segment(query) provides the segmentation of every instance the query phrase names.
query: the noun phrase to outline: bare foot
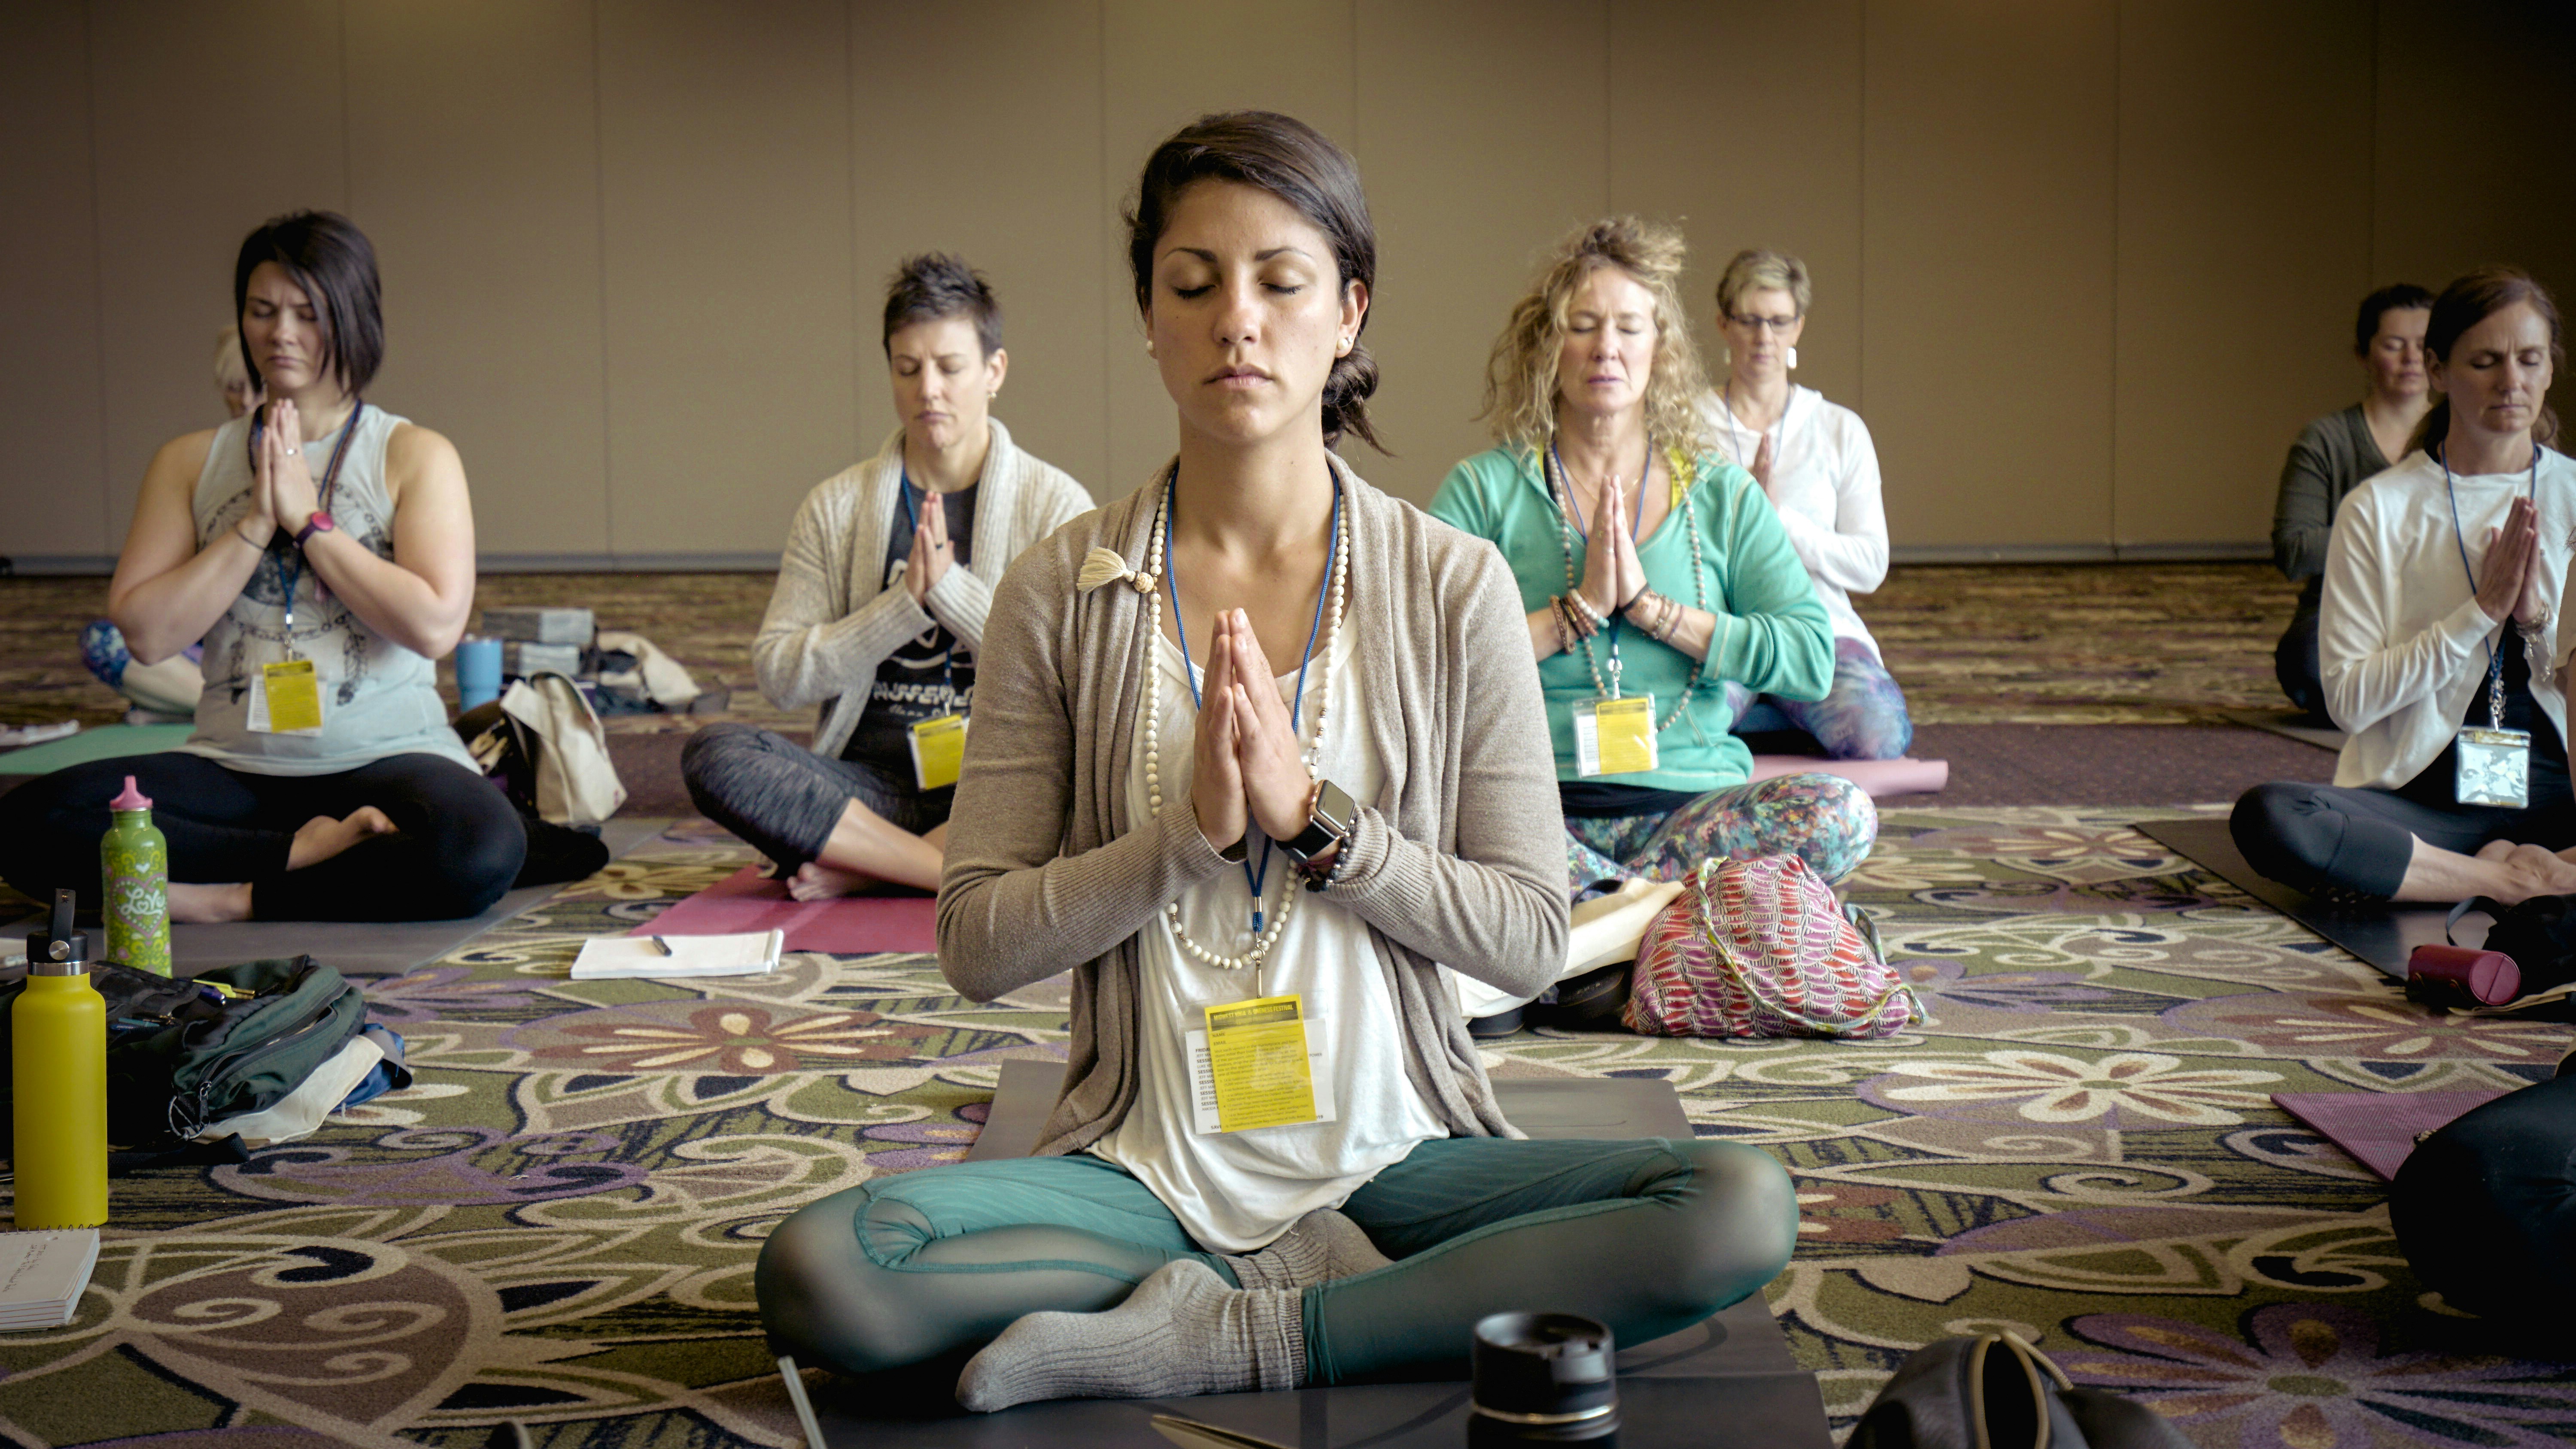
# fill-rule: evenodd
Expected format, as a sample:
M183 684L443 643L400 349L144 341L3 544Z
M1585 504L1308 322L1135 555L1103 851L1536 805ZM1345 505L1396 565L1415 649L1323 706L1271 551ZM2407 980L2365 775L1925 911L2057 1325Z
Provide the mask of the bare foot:
M2559 854L2537 845L2492 841L2477 852L2477 859L2501 866L2504 879L2486 892L2493 898L2509 906L2539 895L2576 894L2576 866Z
M252 886L246 883L220 885L172 882L167 887L167 906L172 922L216 924L245 920L250 916Z
M329 860L369 836L394 833L396 827L380 809L371 806L360 808L339 821L323 815L314 817L296 832L290 850L288 870L302 869Z
M801 901L814 901L863 893L882 883L862 873L841 870L809 860L785 881L791 898Z

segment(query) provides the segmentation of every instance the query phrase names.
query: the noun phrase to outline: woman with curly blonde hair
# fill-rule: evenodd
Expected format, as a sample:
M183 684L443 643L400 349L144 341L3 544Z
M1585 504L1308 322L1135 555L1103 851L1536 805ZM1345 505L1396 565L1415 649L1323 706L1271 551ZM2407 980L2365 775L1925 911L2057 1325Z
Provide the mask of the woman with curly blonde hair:
M1620 878L1678 879L1705 858L1795 854L1830 882L1847 876L1874 843L1877 816L1865 792L1839 777L1805 774L1751 783L1751 753L1730 731L1729 680L1760 694L1815 700L1833 682L1831 622L1781 522L1749 475L1708 448L1696 404L1705 383L1677 288L1686 248L1673 230L1621 215L1586 224L1559 244L1496 343L1488 367L1486 409L1498 445L1455 466L1430 505L1432 515L1495 543L1518 581L1548 708L1575 891ZM1471 1016L1499 1015L1513 1004L1462 982Z

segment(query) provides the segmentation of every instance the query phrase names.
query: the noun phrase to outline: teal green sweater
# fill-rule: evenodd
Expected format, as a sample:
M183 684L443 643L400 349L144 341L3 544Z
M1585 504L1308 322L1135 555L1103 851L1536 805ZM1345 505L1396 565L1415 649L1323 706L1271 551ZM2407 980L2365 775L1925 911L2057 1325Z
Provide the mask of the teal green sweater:
M1755 691L1800 700L1820 699L1831 685L1835 658L1829 620L1781 522L1749 474L1713 454L1701 455L1690 493L1699 524L1708 609L1716 615L1710 659L1689 707L1659 738L1659 770L1597 778L1603 782L1700 793L1748 780L1752 754L1734 735L1721 681L1736 679ZM1497 545L1518 583L1526 611L1535 612L1567 588L1558 514L1533 451L1497 448L1463 460L1446 478L1428 509L1433 516ZM1538 661L1560 780L1576 780L1571 707L1599 694L1579 649ZM1694 660L1623 625L1620 644L1625 692L1653 694L1658 723L1680 698ZM1699 606L1683 512L1677 505L1637 550L1651 588L1684 604ZM1577 579L1585 568L1586 542L1579 531L1572 538ZM1594 656L1606 665L1607 632L1592 641Z

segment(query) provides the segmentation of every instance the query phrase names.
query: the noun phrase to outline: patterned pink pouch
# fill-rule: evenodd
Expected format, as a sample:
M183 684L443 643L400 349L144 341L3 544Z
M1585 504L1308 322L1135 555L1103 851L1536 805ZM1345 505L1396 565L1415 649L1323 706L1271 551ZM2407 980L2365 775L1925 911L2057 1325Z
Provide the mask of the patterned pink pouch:
M1928 1019L1920 1002L1881 957L1873 936L1839 909L1831 889L1795 855L1742 860L1706 859L1647 929L1632 975L1632 995L1622 1017L1628 1029L1642 1034L1706 1037L1813 1037L1866 1040L1889 1037L1911 1023Z

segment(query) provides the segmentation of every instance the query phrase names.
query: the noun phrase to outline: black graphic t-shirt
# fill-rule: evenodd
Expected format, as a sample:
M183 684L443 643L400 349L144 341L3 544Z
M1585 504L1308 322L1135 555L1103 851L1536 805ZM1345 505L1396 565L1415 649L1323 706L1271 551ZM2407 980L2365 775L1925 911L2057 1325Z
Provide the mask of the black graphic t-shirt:
M969 710L975 671L973 652L937 623L907 642L881 662L867 702L842 757L864 762L903 780L913 778L908 733L917 722ZM907 481L894 505L885 560L885 588L903 588L917 521L934 502L945 507L953 569L970 563L972 529L979 491L975 486L944 495L932 495Z

